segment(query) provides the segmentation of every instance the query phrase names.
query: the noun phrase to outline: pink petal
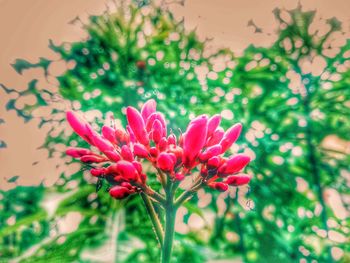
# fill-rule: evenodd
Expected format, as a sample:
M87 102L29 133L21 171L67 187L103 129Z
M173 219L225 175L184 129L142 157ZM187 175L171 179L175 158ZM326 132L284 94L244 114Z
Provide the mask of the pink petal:
M184 135L183 140L183 162L186 167L191 167L194 163L195 160L199 153L202 149L206 142L207 128L208 119L206 115L203 115L198 117L191 121Z
M121 156L115 151L105 151L104 153L108 158L109 159L114 162L119 162L117 161L121 160Z
M208 186L221 192L224 192L228 190L228 185L226 183L220 182L212 182L214 183L209 183Z
M215 145L206 149L205 152L201 153L199 156L200 161L203 162L204 162L211 158L220 154L221 154L221 145Z
M112 128L108 126L103 126L101 132L104 138L111 142L113 144L117 144L116 135L116 131Z
M93 155L85 155L80 158L80 161L86 163L98 163L107 161L107 159L105 157Z
M126 180L130 181L137 181L139 178L139 174L137 170L134 165L130 162L123 160L122 160L118 162L115 167L116 172Z
M149 116L156 111L156 101L152 99L150 99L144 104L141 110L141 114L143 118L144 122L146 122Z
M81 118L75 113L72 111L67 111L66 114L66 118L68 122L75 132L76 133L81 137L88 142L89 142L89 140L87 136L88 131L87 130L87 125L89 125L86 121Z
M228 185L237 186L248 184L251 179L251 176L246 174L241 174L237 175L232 175L227 177L225 181Z
M152 133L152 138L155 143L158 144L162 137L163 133L163 128L161 122L159 120L155 120L153 123L152 131L151 135Z
M221 120L221 116L218 114L217 114L213 116L208 120L208 125L207 138L209 138L218 127L220 124Z
M132 107L128 107L126 113L128 123L136 138L139 142L145 145L148 145L149 143L144 121L141 115L136 109Z
M135 144L134 145L134 155L141 158L146 158L148 157L148 153L147 149L144 145L137 143Z
M169 172L173 171L175 163L174 158L175 157L170 154L166 153L162 152L164 153L160 153L157 159L157 167L164 171Z
M66 154L75 158L81 157L85 155L93 155L96 153L94 153L90 150L89 149L81 148L80 148L71 147L66 150Z
M130 162L134 160L134 157L130 149L127 145L123 145L121 149L121 156L122 156L124 160L130 161Z
M234 125L226 131L223 138L220 143L222 147L222 153L223 153L232 146L232 145L238 138L241 132L242 128L242 124L238 123Z
M127 187L119 186L114 186L109 190L109 194L113 197L117 199L121 199L125 198L131 194L132 192Z
M225 133L223 129L223 128L220 127L216 129L208 140L206 144L207 147L217 144L221 141Z
M239 154L229 158L226 163L219 167L218 172L219 174L226 175L233 174L238 172L242 170L250 161L250 157L247 156L242 154Z
M153 122L154 124L155 120L159 120L162 125L163 129L163 136L166 136L167 132L167 127L165 119L161 113L157 112L153 113L148 117L146 124L146 129L149 133L151 131L153 127Z
M98 177L103 176L105 174L106 170L105 168L92 168L90 171L90 172L93 176Z

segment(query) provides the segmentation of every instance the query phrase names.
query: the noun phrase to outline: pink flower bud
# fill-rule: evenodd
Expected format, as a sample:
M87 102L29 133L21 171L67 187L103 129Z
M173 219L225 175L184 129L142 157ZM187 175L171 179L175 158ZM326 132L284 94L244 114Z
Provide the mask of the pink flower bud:
M106 170L105 168L92 168L90 171L90 172L93 176L98 177L103 176L105 174Z
M161 137L161 141L160 139L158 146L160 152L161 150L161 152L166 150L167 146L167 140L164 136L162 139Z
M181 181L185 178L184 174L180 173L176 173L174 177L176 179L174 180Z
M208 125L207 138L209 138L218 127L220 124L221 120L221 116L217 114L213 116L208 120Z
M228 184L228 185L237 186L248 184L251 178L252 177L246 174L239 174L237 175L232 175L227 177L224 182Z
M250 161L250 157L247 156L242 154L238 154L236 155L231 157L223 164L219 167L218 171L219 175L227 175L236 173L242 170Z
M104 152L109 151L114 151L114 146L107 140L102 137L97 133L91 129L89 129L89 136L93 143L100 151L104 153Z
M168 145L176 145L176 136L174 134L170 134L172 135L169 135L167 141L168 141Z
M104 153L108 158L109 159L112 161L117 162L122 159L121 158L121 157L117 152L113 151L105 151Z
M232 146L233 142L234 144L238 138L240 134L242 129L242 125L239 123L238 123L234 125L226 131L220 143L220 144L222 147L222 153L223 153Z
M130 162L123 160L122 160L117 163L116 164L115 169L118 174L128 181L138 181L139 177L139 174L137 170L134 165Z
M113 144L117 144L116 135L116 131L112 128L108 126L103 126L101 131L104 138L106 139Z
M130 161L130 162L134 160L133 154L132 153L130 149L127 145L123 145L121 149L121 156L122 156L124 160Z
M203 162L204 162L211 158L220 154L221 152L221 145L215 145L206 149L205 152L201 153L199 156L200 161Z
M126 111L126 115L127 117L128 123L136 138L141 144L148 145L149 143L144 121L141 115L136 109L132 107L128 107Z
M86 163L98 163L107 161L108 160L104 157L95 155L85 155L80 158L80 161Z
M119 186L118 185L113 187L109 190L109 194L113 197L117 199L123 199L130 195L132 192L127 187Z
M141 158L146 158L148 157L148 153L147 149L144 145L137 143L135 143L134 146L134 155Z
M198 117L191 121L184 135L183 148L183 162L185 167L189 167L193 166L196 158L203 147L205 145L207 132L207 124L208 120L206 114Z
M142 167L141 163L137 161L133 161L132 163L140 175L142 172Z
M228 190L228 185L226 183L220 182L211 182L213 183L209 183L208 186L221 192L224 192Z
M215 156L211 158L210 158L207 163L208 168L210 169L219 167L219 166L221 162L221 161L220 157L216 156Z
M158 144L161 139L162 139L163 135L163 128L161 122L159 120L155 120L153 124L152 131L152 138L155 143Z
M128 133L128 137L129 136L131 142L134 143L137 141L136 137L134 133L129 125L128 126L127 124L126 129Z
M75 158L81 157L85 155L93 155L96 153L94 153L90 150L83 148L77 148L71 147L66 150L66 154Z
M175 163L176 157L172 154L168 154L170 153L161 152L163 153L160 153L157 159L157 167L164 171L169 172L173 171Z
M148 117L146 124L146 129L149 133L151 131L153 127L153 122L154 124L155 120L159 120L162 125L163 130L162 128L163 133L162 135L163 137L166 136L167 130L167 126L164 118L162 114L158 112L156 112L152 114Z
M208 140L206 144L207 147L211 147L210 146L218 144L222 139L224 135L225 132L224 132L223 128L219 127L220 128L216 129Z
M120 129L116 129L115 132L115 136L118 143L118 145L124 145L129 143L130 139L128 134L124 131Z
M157 157L159 153L158 149L155 147L151 147L149 151L151 156L153 157Z
M151 99L144 103L144 104L141 110L141 114L143 118L144 122L146 122L149 116L156 111L156 101L152 99Z
M90 143L90 140L88 136L86 135L88 134L87 127L89 125L86 121L81 118L75 113L72 111L67 111L66 114L66 118L68 122L75 132L76 133L82 138L89 143Z

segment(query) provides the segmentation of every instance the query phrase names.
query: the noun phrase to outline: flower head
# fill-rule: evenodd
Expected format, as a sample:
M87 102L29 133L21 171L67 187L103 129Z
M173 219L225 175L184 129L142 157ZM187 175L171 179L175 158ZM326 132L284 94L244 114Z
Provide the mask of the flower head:
M108 126L103 126L100 134L96 131L81 117L71 111L67 111L67 121L75 132L98 151L82 148L67 148L66 154L78 159L84 163L89 163L90 171L93 176L106 179L112 186L109 192L111 196L117 199L121 199L140 191L148 193L153 193L147 185L147 177L143 172L143 163L147 161L152 164L162 176L174 181L181 181L187 176L194 174L198 171L197 182L199 186L206 186L221 191L226 191L229 186L238 186L246 184L251 180L249 175L240 173L251 160L248 156L240 154L224 157L225 153L237 140L243 127L239 123L234 125L225 132L220 126L221 116L215 115L210 118L206 115L202 115L191 120L184 134L180 134L178 138L172 132L167 137L167 125L164 117L161 113L156 111L156 104L155 100L149 100L143 106L140 112L131 106L126 109L126 116L128 123L126 130L118 129Z

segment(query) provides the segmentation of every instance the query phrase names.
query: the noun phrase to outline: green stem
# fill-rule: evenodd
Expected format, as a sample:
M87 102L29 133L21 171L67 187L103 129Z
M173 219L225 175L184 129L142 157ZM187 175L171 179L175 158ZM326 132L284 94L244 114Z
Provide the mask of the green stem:
M161 262L164 263L168 263L171 261L171 257L173 244L175 225L176 212L176 208L174 205L173 195L171 190L172 188L172 184L169 179L168 183L168 187L166 189L166 197L165 212L166 210L165 219L165 234L164 241L162 249L162 253Z
M150 218L159 243L162 248L163 245L163 237L164 235L162 226L156 212L150 199L145 193L141 192L140 194L143 200L148 213Z

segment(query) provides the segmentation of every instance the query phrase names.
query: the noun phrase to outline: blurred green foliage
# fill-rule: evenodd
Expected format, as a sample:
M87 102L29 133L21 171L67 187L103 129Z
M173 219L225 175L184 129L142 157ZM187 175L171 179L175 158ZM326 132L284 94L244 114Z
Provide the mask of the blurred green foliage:
M84 143L65 129L64 112L67 103L72 109L86 111L90 121L101 123L111 112L124 123L123 107L130 105L136 106L150 98L157 99L159 110L166 114L171 128L176 132L178 128L184 129L189 117L202 113L212 114L221 113L223 117L222 127L226 128L239 121L244 124L243 138L237 143L241 146L233 151L245 151L257 156L248 169L254 176L247 193L243 189L235 190L231 197L206 190L213 201L202 210L197 205L201 200L197 197L185 206L188 213L183 217L186 224L193 213L206 221L207 214L214 214L214 226L206 223L204 229L191 231L187 234L177 234L174 254L177 262L203 262L208 259L242 257L245 262L299 262L302 258L309 262L332 262L331 249L337 247L344 252L342 262L349 260L349 242L341 242L330 237L337 234L345 238L349 232L349 218L336 216L325 193L333 188L347 210L346 198L350 193L346 178L349 174L350 157L343 151L328 147L324 142L331 137L349 141L350 115L350 64L350 39L340 43L335 40L342 37L341 24L334 18L326 20L325 33L315 27L315 11L303 11L300 6L293 10L274 9L278 39L269 47L250 46L237 58L229 49L211 50L209 40L200 41L194 31L186 32L182 22L177 21L170 12L151 4L140 7L133 4L124 4L115 11L92 17L86 25L78 19L74 22L80 24L88 34L88 38L79 42L56 45L50 40L50 48L62 58L57 62L42 57L37 64L18 59L13 66L18 73L34 68L42 68L44 77L50 83L56 78L58 91L40 86L38 80L31 81L23 92L2 86L7 93L17 93L17 97L8 101L7 110L14 110L27 121L35 117L41 120L40 126L47 125L51 127L44 146L50 151L50 156L59 153L68 167L73 161L62 154L61 145ZM70 262L76 260L90 262L84 253L109 244L114 237L111 230L114 220L125 216L125 228L118 229L117 256L117 262L155 262L160 254L150 223L138 197L134 197L120 204L113 202L105 192L105 185L98 193L83 169L71 175L64 173L53 189L17 187L10 191L2 193L0 223L0 256L5 259L23 256L32 244L38 247L23 262L59 261ZM83 216L76 231L66 234L55 233L58 219L72 212L78 212ZM50 216L40 205L54 193L62 197ZM51 76L50 66L63 61L68 69L59 77ZM17 100L33 95L37 102L18 107ZM226 205L224 211L218 209L217 202L221 198ZM238 193L248 204L238 205ZM39 115L42 109L50 110L49 114ZM15 223L8 223L11 216Z

